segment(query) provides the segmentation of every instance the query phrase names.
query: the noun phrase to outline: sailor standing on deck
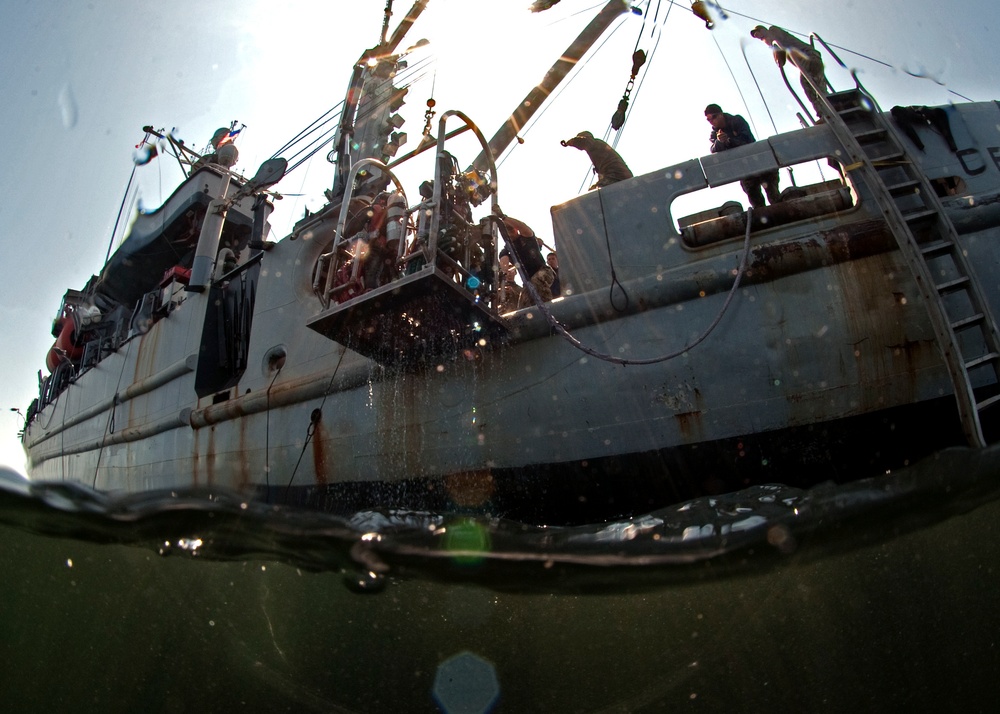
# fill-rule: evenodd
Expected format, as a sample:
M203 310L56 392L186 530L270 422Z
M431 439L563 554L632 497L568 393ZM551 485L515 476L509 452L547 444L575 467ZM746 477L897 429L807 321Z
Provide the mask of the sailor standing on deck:
M820 93L826 93L827 83L821 54L812 45L798 39L780 27L774 26L768 28L759 24L750 32L751 36L762 41L774 50L776 63L783 67L786 56L790 58L793 64L800 72L800 82L804 92L814 106L818 118L822 119Z
M607 143L594 137L590 131L583 131L570 139L561 142L561 146L569 146L587 152L599 179L588 190L604 187L625 179L632 178L633 174L619 154Z
M705 117L712 127L710 135L710 152L715 153L752 143L756 141L745 119L739 115L731 115L723 112L718 104L709 104L705 109ZM741 186L746 194L752 207L761 209L766 203L761 189L762 184L767 193L768 202L773 205L781 200L779 189L779 175L777 170L745 178L740 181Z
M551 287L555 277L555 273L542 257L539 240L532 229L520 220L505 216L501 218L506 231L507 244L499 254L500 271L502 275L507 274L512 263L517 263L533 285L542 301L548 302L553 299ZM528 291L522 291L518 305L518 308L533 304Z
M561 294L561 285L559 275L558 257L556 252L552 250L546 257L546 261L549 267L553 270L555 277L551 287L551 290L554 297L559 297Z

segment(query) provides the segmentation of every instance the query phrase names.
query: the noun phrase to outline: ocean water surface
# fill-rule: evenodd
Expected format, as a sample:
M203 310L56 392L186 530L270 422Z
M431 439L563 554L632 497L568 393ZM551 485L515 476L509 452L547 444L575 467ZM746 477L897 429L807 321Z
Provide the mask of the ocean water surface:
M390 510L334 515L252 502L227 493L174 492L115 498L65 484L29 484L8 471L0 491L0 625L6 711L574 712L776 711L994 711L1000 662L998 450L950 449L905 470L845 485L825 484L806 490L774 484L678 504L629 519L568 527L546 527L469 514Z

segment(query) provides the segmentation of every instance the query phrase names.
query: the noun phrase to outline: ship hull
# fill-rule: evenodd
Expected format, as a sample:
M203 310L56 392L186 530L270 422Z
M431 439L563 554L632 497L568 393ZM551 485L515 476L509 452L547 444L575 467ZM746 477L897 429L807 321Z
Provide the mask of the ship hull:
M502 316L504 334L447 355L402 365L378 363L310 328L331 312L315 297L315 264L329 247L339 213L332 208L309 219L218 290L196 292L169 285L161 302L170 309L40 406L24 433L33 479L74 480L110 492L207 486L326 506L340 499L411 505L442 496L471 506L536 499L593 473L614 493L616 481L643 483L643 464L668 464L655 472L663 493L692 495L763 480L795 481L793 470L819 467L849 452L865 476L915 460L946 444L960 443L949 377L920 291L865 183L844 179L847 201L810 208L808 221L784 208L783 225L755 225L744 257L742 234L694 240L669 214L672 200L758 159L734 150L733 165L690 162L616 184L551 209L563 284L573 286L561 300ZM961 199L951 213L989 305L1000 308L998 226L987 200L977 214ZM771 153L788 164L840 155L833 133L819 126L768 140ZM231 313L214 317L222 301L252 307L242 371L226 372L214 337L233 322ZM979 168L969 157L927 152L924 169L944 175L964 172L971 195L997 195L1000 174L995 166ZM967 109L965 126L995 135L995 104ZM681 473L684 463L698 464L699 477ZM421 486L378 490L373 486L395 483Z
M38 418L29 433L34 478L57 480L89 475L95 487L113 492L206 485L246 490L287 486L322 489L330 484L383 482L489 471L504 473L675 450L735 455L733 440L768 434L780 442L782 433L933 400L950 388L919 300L898 276L906 273L884 234L863 223L853 241L837 233L825 244L815 234L754 255L738 298L706 340L693 350L656 365L622 366L582 353L547 329L538 310L515 317L509 345L458 356L418 370L393 371L303 330L298 343L272 336L288 356L315 351L297 371L260 368L223 395L192 399L199 355L184 343L192 331L181 312L198 313L200 295L73 382ZM678 351L714 319L725 300L729 271L708 272L702 263L694 273L668 275L664 291L627 283L638 301L663 305L606 320L587 294L557 302L551 312L582 342L609 354L646 358ZM837 248L846 254L853 250L875 254L833 264ZM119 385L156 385L131 397ZM265 332L268 323L258 314L254 329Z

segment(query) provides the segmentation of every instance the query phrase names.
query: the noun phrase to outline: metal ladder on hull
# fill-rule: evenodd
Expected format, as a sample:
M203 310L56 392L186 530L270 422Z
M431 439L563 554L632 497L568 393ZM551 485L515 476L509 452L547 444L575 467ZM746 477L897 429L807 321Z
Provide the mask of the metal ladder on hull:
M958 240L958 235L930 182L914 163L872 99L859 89L825 95L833 114L824 118L851 156L846 170L860 172L870 187L909 267L927 306L938 344L951 377L963 429L970 445L981 447L987 445L979 416L984 410L1000 402L1000 392L978 402L973 389L973 374L977 375L980 385L1000 385L1000 338L996 322Z

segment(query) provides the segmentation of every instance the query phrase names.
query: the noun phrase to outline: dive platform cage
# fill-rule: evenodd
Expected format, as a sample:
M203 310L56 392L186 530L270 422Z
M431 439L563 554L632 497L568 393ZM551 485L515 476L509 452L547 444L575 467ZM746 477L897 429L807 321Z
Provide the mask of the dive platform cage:
M382 257L388 265L389 278L376 285L366 285L364 260L370 256L370 234L349 230L349 215L359 177L375 169L392 182L404 205L409 206L402 186L388 165L375 159L362 159L351 166L352 179L340 204L339 216L331 249L320 257L314 272L313 287L324 309L307 322L308 327L386 367L408 368L437 364L462 354L473 359L476 353L503 344L509 330L498 313L497 224L496 168L488 145L476 126L461 111L446 111L439 120L433 192L417 205L405 209L401 237L388 243ZM454 208L454 185L443 168L451 157L444 149L446 120L457 115L476 135L489 156L491 215L474 224ZM409 238L414 229L409 216L418 215L416 235ZM450 212L443 223L446 208Z

